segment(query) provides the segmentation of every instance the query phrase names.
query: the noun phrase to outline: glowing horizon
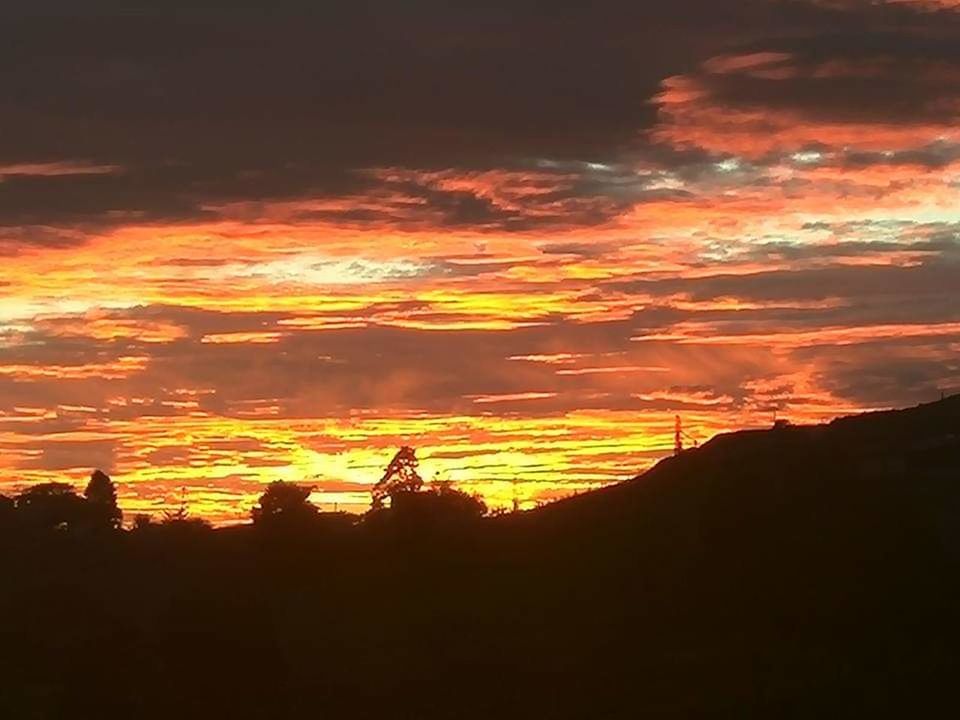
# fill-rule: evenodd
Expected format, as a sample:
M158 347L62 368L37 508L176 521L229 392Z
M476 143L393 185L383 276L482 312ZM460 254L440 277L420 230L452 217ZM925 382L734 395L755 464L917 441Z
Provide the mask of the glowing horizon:
M613 108L590 113L531 82L532 101L500 97L501 109L527 112L508 133L464 83L433 104L418 82L396 80L412 97L399 106L389 88L333 120L302 98L295 64L284 43L296 26L271 30L291 85L234 88L227 77L197 99L191 73L217 73L217 63L201 53L188 73L162 53L142 70L187 105L156 101L148 92L116 105L115 115L85 134L39 102L22 109L22 146L0 146L0 273L0 494L46 480L83 484L94 467L114 477L125 513L158 512L177 506L183 487L192 512L222 524L244 518L267 482L278 479L316 484L315 502L325 508L363 509L369 489L400 445L415 445L425 480L441 476L503 508L517 496L524 507L632 477L671 451L674 414L701 443L722 431L769 426L773 416L810 423L849 413L921 402L960 388L960 63L943 36L960 21L956 2L892 0L888 4L810 1L788 28L759 9L722 43L653 16L685 43L647 68L636 54L637 97L610 71L595 91ZM528 60L527 46L506 23L497 38L464 32L491 56L504 51L546 87L559 80ZM878 35L876 45L821 34L840 19L863 18ZM125 83L123 72L97 56L89 60L91 78ZM601 47L634 54L628 29L611 28ZM481 73L459 49L434 39L458 72ZM249 103L254 91L275 113L265 121ZM329 103L352 101L331 75ZM169 129L151 119L161 106L173 117ZM228 45L256 76L254 58ZM445 79L441 63L417 67ZM203 118L212 111L224 122L212 129ZM530 139L530 120L549 127Z

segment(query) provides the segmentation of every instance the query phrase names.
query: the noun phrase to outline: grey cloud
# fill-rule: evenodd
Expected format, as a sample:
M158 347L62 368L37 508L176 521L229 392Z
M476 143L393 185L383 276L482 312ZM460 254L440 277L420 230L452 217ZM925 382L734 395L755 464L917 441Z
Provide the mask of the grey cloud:
M695 300L710 300L729 297L760 301L816 301L836 298L858 300L892 297L923 297L956 298L958 292L957 279L960 274L960 263L947 257L926 261L916 266L870 265L830 266L793 270L775 270L744 274L720 274L699 278L621 281L608 284L609 289L660 296L684 294Z
M45 440L27 444L24 449L40 451L38 455L20 464L23 470L32 470L59 471L80 468L98 468L112 473L115 462L115 457L119 439L115 439L82 441L74 440Z
M960 364L955 353L946 343L931 346L888 348L878 353L875 347L850 349L824 361L819 380L824 387L841 396L871 406L879 407L908 405L920 401L936 400L944 392L948 393L960 390Z
M209 208L231 202L350 196L376 187L354 171L371 167L452 169L508 168L543 157L563 168L579 165L577 183L560 200L584 200L581 210L569 204L567 222L600 223L637 195L632 178L585 164L612 164L627 151L643 153L650 161L674 168L689 161L667 148L637 147L641 133L657 120L650 101L663 78L680 73L735 43L790 32L814 32L829 14L809 10L791 15L771 12L769 0L680 0L670 3L611 2L599 8L575 3L553 4L548 13L534 0L474 3L408 2L273 3L269 8L227 6L140 8L31 2L30 8L3 8L0 52L0 109L5 125L0 144L0 164L75 159L124 167L124 175L17 178L0 189L0 226L69 229L81 234L127 222L187 222L217 217ZM532 215L505 213L475 195L418 191L448 225L525 229L539 223ZM382 213L352 209L336 219L358 223L381 221ZM33 245L69 244L83 237L34 235ZM555 225L562 219L548 216L542 224Z

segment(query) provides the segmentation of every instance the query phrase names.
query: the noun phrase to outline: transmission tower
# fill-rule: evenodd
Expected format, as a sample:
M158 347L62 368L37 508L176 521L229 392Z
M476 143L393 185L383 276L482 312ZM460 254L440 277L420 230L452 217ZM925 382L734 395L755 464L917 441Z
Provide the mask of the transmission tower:
M681 416L677 415L675 419L674 450L674 455L680 455L684 450L684 439L688 440L695 449L699 446L698 440L690 436L683 428Z

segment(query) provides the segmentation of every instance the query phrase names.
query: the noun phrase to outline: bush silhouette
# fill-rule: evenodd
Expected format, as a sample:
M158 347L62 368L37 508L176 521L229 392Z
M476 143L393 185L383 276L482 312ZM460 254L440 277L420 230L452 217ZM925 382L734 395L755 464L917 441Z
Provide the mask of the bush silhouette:
M260 527L300 527L313 521L317 516L317 508L310 503L308 499L313 490L312 486L299 485L275 480L259 498L259 504L253 508L251 514L254 524Z
M454 526L475 521L483 517L487 512L487 507L481 499L456 489L450 482L435 482L426 490L418 492L397 492L392 495L389 514L404 524L422 526Z
M18 495L15 502L18 519L26 528L41 530L56 530L77 529L83 525L87 515L85 501L75 493L74 488L68 484L52 482L33 486Z

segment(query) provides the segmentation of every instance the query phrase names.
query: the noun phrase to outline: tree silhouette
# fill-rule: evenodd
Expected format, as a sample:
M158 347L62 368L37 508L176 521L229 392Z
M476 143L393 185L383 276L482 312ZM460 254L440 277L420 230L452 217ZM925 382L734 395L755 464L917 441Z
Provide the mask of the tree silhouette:
M212 525L205 518L191 517L188 509L185 488L182 488L180 503L176 510L164 510L162 522L156 525L149 521L141 530L159 529L168 534L172 533L176 536L188 537L196 533L212 529Z
M179 505L176 510L165 510L163 513L163 523L166 524L186 522L189 518L189 513L183 505Z
M163 525L185 524L190 520L186 496L186 488L182 486L180 494L180 502L176 510L165 510L163 513Z
M313 490L312 486L299 485L280 481L272 482L259 499L259 504L252 509L251 515L254 523L259 526L299 525L315 519L317 512L316 507L311 504L308 499Z
M84 493L87 503L87 512L93 528L115 530L122 526L122 513L117 505L116 490L114 484L107 474L99 470L95 470L92 474Z
M372 497L372 509L377 510L383 508L385 499L390 498L392 505L394 498L398 495L406 493L416 493L422 488L423 481L417 470L419 464L413 447L405 446L399 449L385 471L384 475L371 491Z
M162 515L161 522L155 524L149 516L139 516L135 521L135 529L152 536L156 535L172 539L176 542L181 540L186 541L212 529L211 523L203 518L193 517L189 513L186 494L186 488L181 488L180 502L175 510L165 510Z
M86 514L85 500L76 495L74 488L68 484L52 482L33 486L18 495L15 502L18 517L26 527L45 530L60 529L74 529L83 524Z

